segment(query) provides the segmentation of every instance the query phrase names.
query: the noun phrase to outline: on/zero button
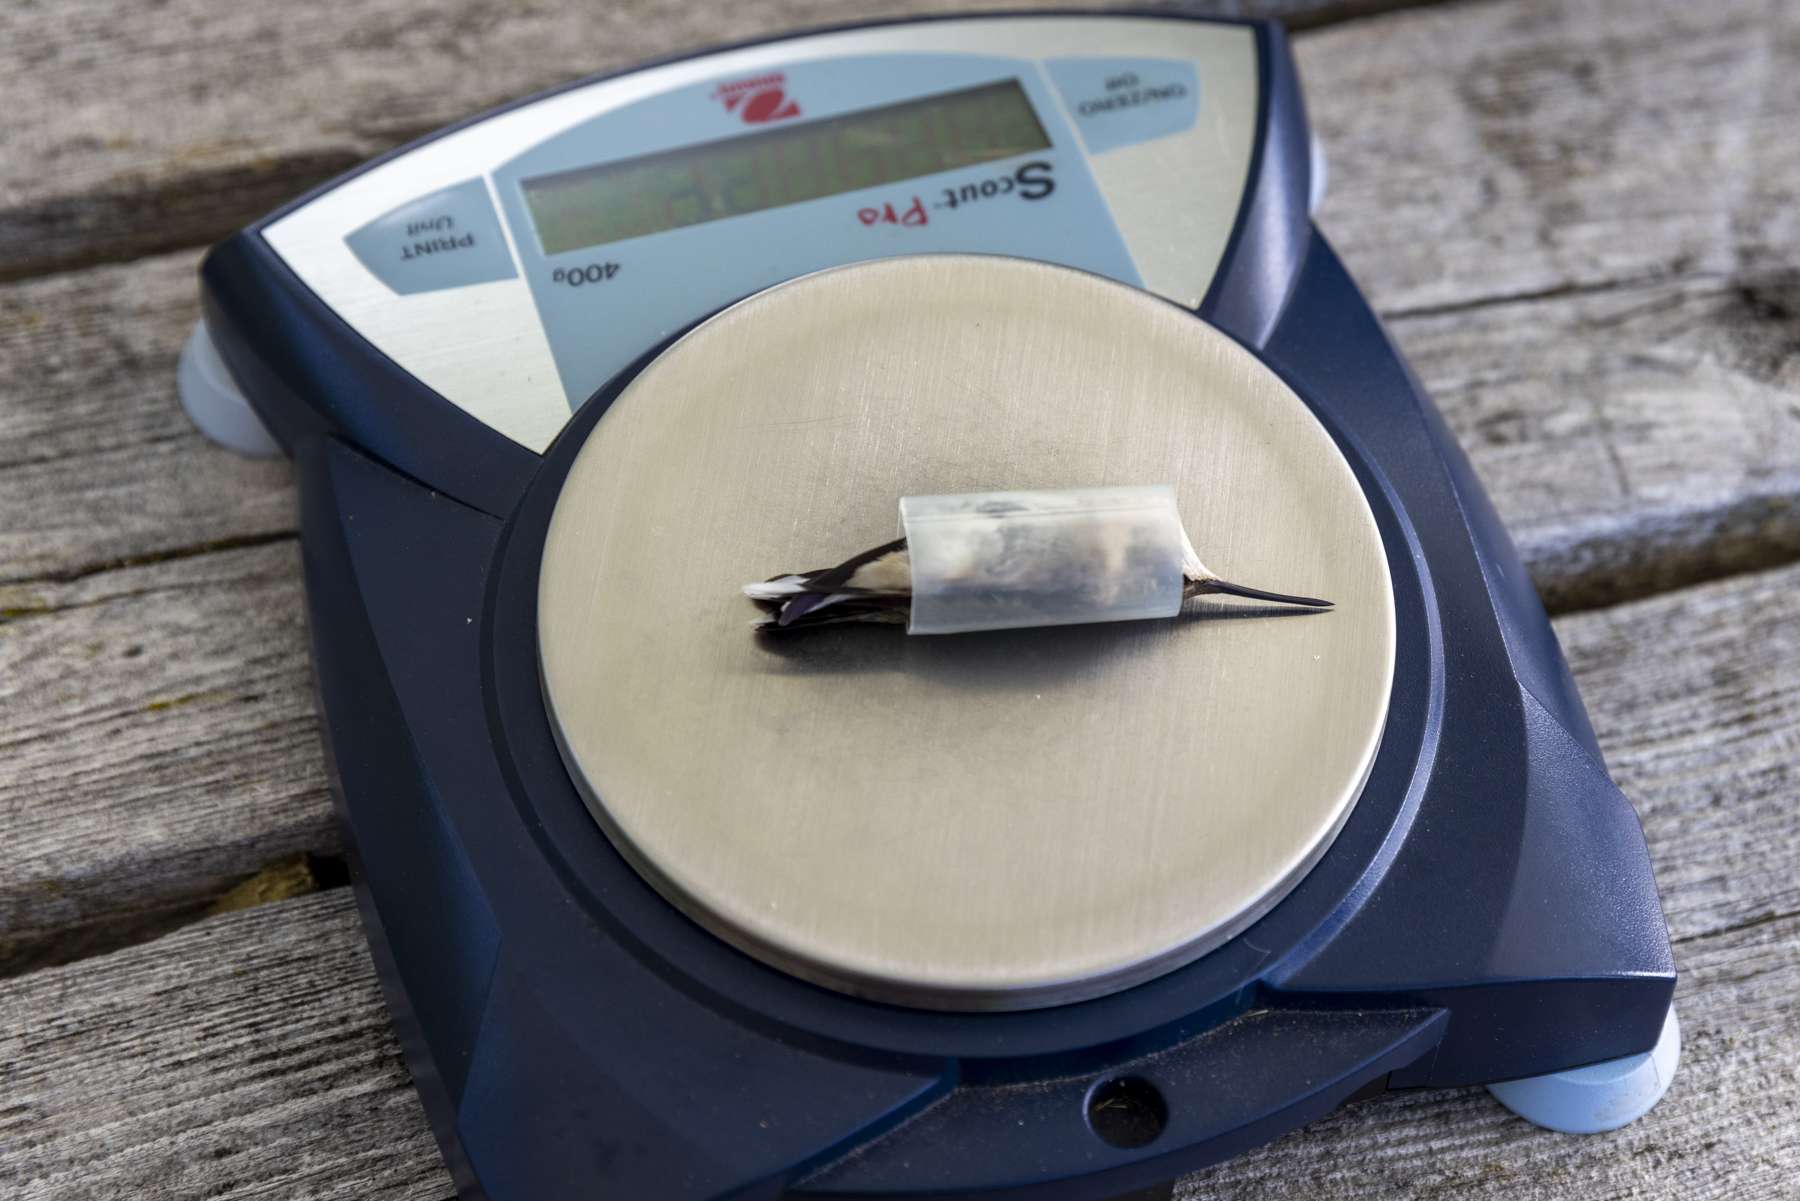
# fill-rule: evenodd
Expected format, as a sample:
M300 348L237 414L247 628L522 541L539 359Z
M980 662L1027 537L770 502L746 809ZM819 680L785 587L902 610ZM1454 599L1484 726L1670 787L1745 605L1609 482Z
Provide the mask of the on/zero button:
M418 293L516 277L517 273L484 181L477 177L410 201L371 221L346 236L346 244L367 269L399 295Z
M1199 109L1200 85L1194 64L1188 60L1140 58L1080 58L1048 59L1047 68L1081 134L1085 147L1090 155L1182 132L1194 126Z

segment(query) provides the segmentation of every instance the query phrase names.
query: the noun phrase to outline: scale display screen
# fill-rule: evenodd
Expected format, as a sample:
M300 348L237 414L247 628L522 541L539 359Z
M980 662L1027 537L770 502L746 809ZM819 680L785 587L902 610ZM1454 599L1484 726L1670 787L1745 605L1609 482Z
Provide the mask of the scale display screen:
M521 188L544 253L550 255L877 186L1049 148L1051 142L1019 83L1012 79L772 130L521 180Z

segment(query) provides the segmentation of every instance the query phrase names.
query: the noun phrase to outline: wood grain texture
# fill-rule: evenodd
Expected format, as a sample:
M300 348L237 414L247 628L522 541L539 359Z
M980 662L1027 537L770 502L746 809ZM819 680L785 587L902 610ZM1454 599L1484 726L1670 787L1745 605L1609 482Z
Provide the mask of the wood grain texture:
M1753 284L1703 280L1671 281L1515 301L1393 319L1390 328L1481 475L1551 611L1599 606L1730 573L1800 558L1800 275Z
M1640 814L1652 850L1672 939L1681 942L1800 915L1800 657L1800 566L1744 576L1646 601L1560 619L1556 628L1600 738L1609 769Z
M205 442L191 426L176 397L175 374L180 347L198 313L196 254L182 253L134 263L0 286L0 515L0 583L70 578L135 561L292 532L296 524L291 471L285 460L246 459Z
M289 1198L329 1201L436 1199L453 1192L390 1031L348 888L213 919L156 942L9 982L0 1012L0 1196L62 1201Z
M1430 8L1323 30L1295 42L1311 118L1331 157L1332 192L1318 216L1385 315L1677 277L1752 279L1793 269L1800 254L1800 140L1791 135L1800 114L1800 8L1783 0L1635 0L1627 5L1559 0L1518 0Z
M215 241L275 206L369 157L472 113L576 78L679 52L803 28L893 15L968 11L960 0L794 0L734 5L696 5L680 0L637 0L614 4L535 3L496 5L460 0L423 9L409 0L319 4L243 4L228 0L170 0L152 5L119 4L111 0L23 0L0 7L0 93L12 109L0 140L0 280ZM1175 7L1219 15L1276 17L1303 24L1401 7L1421 0L1198 0ZM1067 0L989 0L984 10L1095 7Z
M1683 1074L1658 1111L1622 1132L1588 1139L1545 1134L1510 1116L1479 1090L1390 1097L1355 1108L1188 1181L1180 1197L1252 1198L1272 1195L1518 1198L1740 1198L1790 1194L1800 1147L1800 836L1791 808L1800 772L1800 571L1789 567L1563 620L1559 626L1616 773L1643 815L1683 973L1677 999L1685 1038ZM339 889L208 920L150 944L1 982L0 1185L34 1201L120 1196L441 1198L449 1191L387 1029L347 890Z
M288 542L204 555L57 583L0 587L0 758L0 828L6 852L0 871L0 973L71 958L90 947L193 915L244 877L277 858L337 849L308 669L296 544Z

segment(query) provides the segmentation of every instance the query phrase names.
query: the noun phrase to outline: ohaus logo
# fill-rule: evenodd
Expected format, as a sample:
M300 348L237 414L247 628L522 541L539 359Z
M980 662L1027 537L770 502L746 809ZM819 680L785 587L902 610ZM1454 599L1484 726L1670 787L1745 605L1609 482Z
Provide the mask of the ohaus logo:
M800 116L800 107L785 92L785 73L777 72L721 84L711 94L730 112L737 113L745 123L759 124Z

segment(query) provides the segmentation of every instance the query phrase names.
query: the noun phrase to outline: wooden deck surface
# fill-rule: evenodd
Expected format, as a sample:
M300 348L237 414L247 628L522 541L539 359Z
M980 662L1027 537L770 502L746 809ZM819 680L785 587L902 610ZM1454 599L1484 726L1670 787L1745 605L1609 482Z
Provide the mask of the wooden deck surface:
M307 663L291 470L216 450L190 429L174 398L174 358L197 309L193 271L204 246L319 179L475 109L584 73L759 32L888 12L956 9L950 2L578 3L303 6L223 0L18 0L0 16L0 619L0 1197L445 1199L452 1192L386 1023L332 823ZM1313 119L1332 158L1332 192L1318 216L1469 451L1553 612L1612 769L1644 819L1682 972L1683 1072L1662 1107L1618 1134L1580 1139L1535 1131L1476 1090L1394 1096L1355 1107L1181 1185L1180 1197L1731 1198L1800 1195L1800 6L1781 0L1246 1L1212 10L1273 13L1291 20Z

